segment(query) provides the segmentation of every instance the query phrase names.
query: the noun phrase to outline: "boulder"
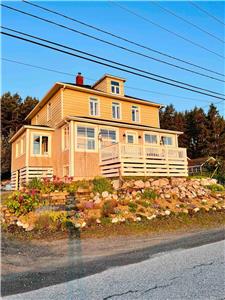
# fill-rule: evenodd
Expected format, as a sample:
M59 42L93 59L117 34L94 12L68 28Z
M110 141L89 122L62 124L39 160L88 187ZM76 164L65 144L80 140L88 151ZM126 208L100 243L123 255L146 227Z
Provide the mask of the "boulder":
M141 180L136 180L134 183L135 188L142 189L145 187L145 183Z
M120 187L120 181L118 178L117 180L113 180L112 183L113 188L114 190L118 190Z
M156 186L160 187L164 186L169 185L169 180L166 178L161 178L163 179L154 180L151 184L151 186Z
M104 191L103 193L102 191L102 196L103 198L107 198L109 196L109 192L108 191Z

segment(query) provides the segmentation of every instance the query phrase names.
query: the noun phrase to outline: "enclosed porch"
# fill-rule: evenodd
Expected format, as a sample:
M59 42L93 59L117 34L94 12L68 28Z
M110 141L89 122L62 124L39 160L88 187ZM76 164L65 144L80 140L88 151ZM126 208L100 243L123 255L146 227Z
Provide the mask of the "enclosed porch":
M186 148L162 146L154 146L117 143L112 145L105 147L100 150L100 160L101 174L106 177L131 176L188 176L187 157Z

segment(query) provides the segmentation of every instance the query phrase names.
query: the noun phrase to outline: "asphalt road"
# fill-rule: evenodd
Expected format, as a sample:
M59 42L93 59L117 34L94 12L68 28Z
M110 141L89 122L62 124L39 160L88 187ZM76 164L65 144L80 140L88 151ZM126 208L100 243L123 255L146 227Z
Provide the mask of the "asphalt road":
M71 261L69 266L65 266L48 272L32 272L17 274L13 273L3 277L2 286L3 295L16 294L8 296L3 299L30 299L34 300L45 299L76 300L121 299L166 299L171 300L182 299L195 299L200 300L217 299L215 300L225 299L225 264L224 253L225 249L224 238L224 231L220 229L207 232L203 232L192 234L185 237L173 238L167 242L160 241L142 249L140 248L127 253L118 253L110 256L100 255L96 258L92 259Z

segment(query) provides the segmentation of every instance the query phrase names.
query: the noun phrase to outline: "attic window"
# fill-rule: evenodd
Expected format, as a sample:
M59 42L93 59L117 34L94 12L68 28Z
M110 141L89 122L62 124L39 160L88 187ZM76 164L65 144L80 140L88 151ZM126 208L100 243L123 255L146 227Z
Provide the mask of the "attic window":
M119 82L113 81L111 81L111 93L116 94L120 94L120 87Z

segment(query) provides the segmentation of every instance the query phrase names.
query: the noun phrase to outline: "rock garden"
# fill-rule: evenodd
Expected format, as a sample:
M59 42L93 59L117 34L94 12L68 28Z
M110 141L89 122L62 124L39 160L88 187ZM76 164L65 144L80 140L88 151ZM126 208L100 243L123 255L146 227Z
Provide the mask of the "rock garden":
M22 190L13 192L1 205L2 219L1 221L3 230L14 232L22 231L35 233L38 232L52 232L67 232L72 229L81 232L93 227L96 230L110 224L117 227L123 224L144 223L150 227L154 220L168 220L175 216L185 216L190 218L201 213L210 213L219 212L220 215L225 213L225 191L224 186L218 184L215 179L205 178L147 178L141 179L127 178L110 180L105 178L96 178L90 182L85 180L73 182L72 178L67 177L62 180L55 177L51 180L47 179L34 179L25 187Z

